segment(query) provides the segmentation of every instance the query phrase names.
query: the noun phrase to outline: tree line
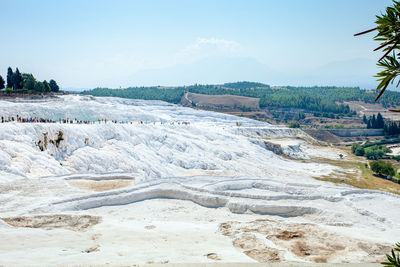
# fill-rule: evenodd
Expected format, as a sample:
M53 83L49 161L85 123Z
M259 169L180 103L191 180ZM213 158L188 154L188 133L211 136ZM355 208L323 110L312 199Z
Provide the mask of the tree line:
M161 87L131 87L123 89L96 88L92 90L84 91L83 94L98 96L110 96L150 100L161 100L173 103L179 103L185 91L195 93L211 95L221 95L226 94L260 98L260 108L274 107L297 108L312 112L316 117L326 117L335 118L355 115L348 105L344 104L343 101L360 101L368 103L374 103L375 95L375 91L364 90L357 87L333 87L335 86L323 87L316 86L310 87L300 87L286 86L275 88L263 83L245 82L236 82L217 85L208 85L196 84L189 86L171 87L167 88ZM400 92L388 91L377 101L385 107L389 107L400 106Z
M42 81L37 81L35 77L31 74L25 73L21 73L17 67L15 73L10 66L7 72L6 82L1 75L0 78L0 90L6 88L6 92L25 93L23 92L32 93L42 93L59 92L59 87L56 81L52 79L48 82L46 80Z
M385 135L399 135L400 133L400 122L396 121L386 120L385 121L383 117L379 112L376 116L375 114L371 116L368 117L368 119L364 113L363 120L363 122L366 124L368 129L383 129Z
M352 116L357 113L351 111L348 105L339 102L353 98L360 89L352 89L354 92L348 96L348 88L326 87L296 87L272 88L268 85L260 83L246 82L237 82L235 83L227 83L219 85L205 85L197 84L189 86L173 87L166 88L162 87L131 87L124 89L97 88L82 92L82 94L97 96L110 96L150 100L161 100L173 103L179 103L184 93L188 92L211 95L221 95L226 94L260 98L260 108L274 107L297 108L313 112L316 116L325 117L331 117Z
M400 126L399 122L395 121L387 121L384 126L384 131L386 135L399 135L400 133Z

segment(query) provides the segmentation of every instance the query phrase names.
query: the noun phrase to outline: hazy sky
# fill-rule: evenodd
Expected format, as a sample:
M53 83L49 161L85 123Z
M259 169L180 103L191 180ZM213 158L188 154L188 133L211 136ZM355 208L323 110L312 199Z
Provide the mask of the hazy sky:
M319 84L358 85L366 87L374 87L374 62L380 54L372 51L378 44L372 40L373 35L353 37L354 33L374 27L375 15L380 14L392 2L388 0L236 0L174 0L144 1L94 0L66 1L0 0L1 7L0 24L2 36L0 43L0 73L4 78L8 66L19 67L22 72L32 73L40 80L54 78L64 88L88 88L100 86L156 85L160 83L181 85L194 81L202 83L234 81L248 78L271 84ZM234 66L235 70L224 71L225 67ZM241 70L243 59L247 62L246 68ZM201 76L196 77L196 71L202 72ZM221 71L221 80L217 75Z

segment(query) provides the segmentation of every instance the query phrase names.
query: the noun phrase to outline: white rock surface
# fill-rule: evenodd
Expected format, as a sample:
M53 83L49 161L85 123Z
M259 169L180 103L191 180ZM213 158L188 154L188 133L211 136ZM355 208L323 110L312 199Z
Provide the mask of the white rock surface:
M247 221L266 218L283 220L294 223L310 223L355 239L388 245L400 240L399 196L378 191L364 190L318 181L313 178L343 170L328 164L308 163L280 156L266 149L265 140L281 145L284 153L294 158L324 157L333 159L339 157L325 149L319 149L304 141L308 138L302 131L275 126L252 120L218 113L195 110L161 102L75 96L69 95L57 100L39 102L14 102L0 101L1 116L43 117L55 120L68 118L95 121L99 119L115 120L129 123L62 124L58 123L0 123L0 217L31 216L38 214L89 214L102 216L103 221L84 234L62 229L49 230L11 227L5 223L0 223L0 240L8 240L0 248L0 263L11 265L18 263L29 264L39 257L40 263L55 264L54 254L69 263L106 264L108 259L115 264L158 262L207 262L213 260L203 256L210 248L219 255L222 261L253 262L254 260L233 247L230 239L221 235L218 230L218 224L228 220ZM72 179L99 180L130 179L135 181L132 186L98 193L73 187L67 182ZM41 151L36 144L47 131L50 139L56 138L58 131L63 131L64 139L58 147L50 143L45 151ZM365 254L351 255L351 261L363 261ZM90 246L99 246L92 253L81 253ZM331 261L338 262L346 260L347 254ZM146 225L155 225L154 235ZM103 237L98 240L92 237L97 234ZM161 235L172 242L163 241ZM236 126L236 122L241 122L243 126ZM126 237L135 233L135 238ZM133 246L136 252L131 254Z

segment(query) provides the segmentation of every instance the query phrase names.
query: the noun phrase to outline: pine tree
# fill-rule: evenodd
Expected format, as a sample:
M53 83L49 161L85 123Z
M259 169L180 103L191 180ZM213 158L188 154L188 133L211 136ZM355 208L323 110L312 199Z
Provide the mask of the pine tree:
M45 79L43 82L43 89L44 93L47 93L51 91L51 89L49 84Z
M43 93L44 91L44 87L42 82L36 82L34 86L34 91L38 93Z
M389 130L388 128L389 135L393 135L394 133L393 132L394 126L393 128L393 123L392 121L389 125Z
M7 73L7 88L13 88L13 72L11 68L12 67L9 67Z
M0 90L5 88L5 82L2 76L0 76Z
M32 74L28 74L24 73L23 75L22 73L23 81L23 88L25 88L29 91L34 91L36 80Z
M363 121L366 125L368 122L368 121L366 116L364 113L363 117Z
M57 92L59 91L59 87L56 82L56 80L55 82L52 78L49 83L49 85L51 89L52 92Z
M372 117L371 122L371 128L376 129L377 127L376 128L377 124L376 126L376 120L375 113Z
M399 129L397 124L398 123L394 122L393 123L392 135L397 135L399 133Z
M377 123L376 121L377 125L375 126L380 129L384 127L384 120L381 114L379 112L377 115Z
M372 127L371 124L371 120L372 119L368 120L367 125L367 129L370 129Z
M13 87L14 90L21 89L23 88L22 80L22 76L18 68L16 68L16 72L12 75L12 79Z

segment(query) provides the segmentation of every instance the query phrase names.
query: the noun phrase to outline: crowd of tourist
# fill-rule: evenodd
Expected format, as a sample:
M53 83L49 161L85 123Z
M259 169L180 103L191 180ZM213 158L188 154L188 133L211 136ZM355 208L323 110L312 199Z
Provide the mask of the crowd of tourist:
M61 119L55 120L42 118L34 117L25 118L18 115L16 116L6 117L2 116L0 122L1 123L8 123L12 122L21 123L50 123L73 124L105 124L109 123L120 124L131 124L135 123L142 124L148 124L152 123L155 124L155 122L139 121L121 121L115 120L99 119L94 121L90 120L86 120L70 119L69 118L65 119ZM188 125L191 123L187 122L167 122L172 125L176 124L181 125ZM162 124L166 124L168 123L159 122Z

